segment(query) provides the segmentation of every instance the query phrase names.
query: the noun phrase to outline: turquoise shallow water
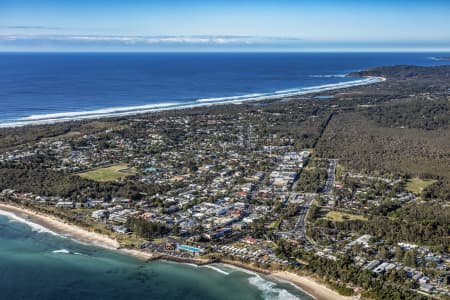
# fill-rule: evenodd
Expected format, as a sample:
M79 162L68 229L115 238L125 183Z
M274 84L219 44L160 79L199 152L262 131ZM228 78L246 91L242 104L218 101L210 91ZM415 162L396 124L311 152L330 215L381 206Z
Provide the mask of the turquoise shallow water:
M153 299L303 299L312 299L289 284L271 281L266 277L243 271L222 265L215 265L211 267L199 267L162 261L147 263L117 253L78 243L68 238L60 237L23 223L11 219L0 214L0 299L10 300L21 299L31 300L106 299Z

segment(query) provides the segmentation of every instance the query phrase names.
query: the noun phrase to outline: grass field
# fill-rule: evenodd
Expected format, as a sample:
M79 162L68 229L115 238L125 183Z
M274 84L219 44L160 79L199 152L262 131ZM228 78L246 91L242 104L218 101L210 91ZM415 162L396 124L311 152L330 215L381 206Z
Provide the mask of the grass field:
M119 164L108 167L96 169L81 173L78 174L80 177L91 180L99 182L107 182L112 181L131 175L135 174L135 169L128 169L128 166L125 164Z
M165 237L161 238L156 238L152 240L152 243L156 244L160 244L165 243L169 240Z
M347 220L360 220L365 221L368 219L367 218L363 216L346 213L342 212L335 211L331 211L326 214L325 219L336 222L341 222Z
M423 190L423 189L432 184L436 182L436 180L428 179L423 180L419 178L416 177L409 180L408 181L406 187L406 189L414 193L420 195Z
M277 228L278 222L275 221L275 222L270 223L268 227L268 228L273 229Z

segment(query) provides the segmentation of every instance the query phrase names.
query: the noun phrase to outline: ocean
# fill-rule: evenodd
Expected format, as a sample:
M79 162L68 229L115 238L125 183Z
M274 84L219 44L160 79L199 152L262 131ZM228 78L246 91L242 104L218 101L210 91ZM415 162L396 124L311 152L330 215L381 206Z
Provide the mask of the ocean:
M436 65L446 63L430 59L434 56L443 56L439 53L0 53L0 127L4 127L121 115L127 115L148 111L224 103L232 103L306 93L312 91L324 91L335 88L368 83L368 79L345 77L350 72L376 66L404 64L427 65Z
M241 300L274 299L286 300L293 299L309 300L313 299L292 285L271 280L265 276L219 264L199 267L192 265L161 261L146 262L114 252L79 243L71 239L59 235L38 225L0 211L0 299L11 300L100 300L169 299L192 300L211 299L224 300L237 299Z

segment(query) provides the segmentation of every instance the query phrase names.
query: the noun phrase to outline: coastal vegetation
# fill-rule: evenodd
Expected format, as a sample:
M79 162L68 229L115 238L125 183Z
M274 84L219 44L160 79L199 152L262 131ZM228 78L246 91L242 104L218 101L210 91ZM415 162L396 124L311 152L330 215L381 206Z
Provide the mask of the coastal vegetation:
M297 183L296 190L301 191L313 193L319 192L324 184L327 178L327 174L326 167L320 164L320 162L314 161L311 165L311 162L307 167L302 170L300 178Z
M126 248L171 256L177 259L195 259L199 256L233 262L265 270L287 270L314 274L344 295L360 293L363 297L381 299L423 299L423 293L437 294L449 287L444 282L450 244L450 209L450 152L448 67L427 68L401 66L375 69L358 73L362 76L383 76L389 80L374 85L335 91L333 97L317 100L313 95L238 105L221 105L182 110L164 111L136 116L18 128L0 129L0 190L2 199L114 237ZM177 245L184 245L184 252L177 251Z
M68 173L55 171L44 168L32 168L28 165L19 166L17 165L4 165L0 170L0 189L5 189L9 188L39 195L51 197L59 197L77 200L81 197L104 198L111 199L112 195L123 197L129 197L133 199L140 199L143 195L140 193L145 193L149 196L168 189L160 184L143 184L138 182L128 181L123 183L117 182L97 182L90 180Z
M450 190L450 169L448 163L449 158L450 140L449 120L450 110L449 93L446 81L449 66L431 67L395 66L397 67L382 67L360 72L355 74L363 76L383 76L389 79L384 83L386 88L374 90L372 86L362 88L364 95L355 100L355 95L348 93L338 97L350 102L359 102L357 106L347 106L334 115L318 144L316 150L319 156L339 158L341 164L346 167L368 173L400 174L415 178L435 180L432 184L424 187L421 193L426 198L448 198Z

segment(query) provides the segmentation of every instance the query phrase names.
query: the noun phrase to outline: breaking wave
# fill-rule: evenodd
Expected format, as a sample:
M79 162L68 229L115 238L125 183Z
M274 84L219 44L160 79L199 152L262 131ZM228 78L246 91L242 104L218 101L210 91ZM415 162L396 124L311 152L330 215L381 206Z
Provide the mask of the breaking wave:
M84 254L77 252L73 252L69 250L65 249L58 249L60 250L56 250L52 251L52 253L57 254L67 254L80 255L84 256Z
M309 75L309 77L314 78L343 78L348 77L347 75L343 74L327 74L323 75Z
M63 118L78 117L95 115L99 115L125 112L132 111L144 110L153 109L161 107L169 107L177 105L179 103L162 103L158 104L153 104L137 106L125 107L115 107L103 109L94 110L90 111L72 112L67 112L47 114L33 115L21 118L18 120L37 120L48 119Z
M166 110L191 108L211 105L240 103L248 101L274 100L288 97L297 96L323 92L377 83L385 80L384 78L376 77L365 78L332 84L322 85L302 88L281 90L268 93L255 93L235 96L212 98L204 98L186 102L173 102L123 107L115 107L85 111L71 112L65 112L46 114L37 114L24 117L4 123L0 123L0 128L21 126L37 124L45 124L69 121L101 118L134 115L141 113L153 112ZM319 75L323 77L328 75ZM332 75L336 77L341 75Z
M210 265L203 265L205 266L201 266L203 267L211 269L215 271L224 275L227 275L231 274L217 267Z
M209 98L199 99L195 101L197 102L204 103L222 101L226 101L243 100L247 100L249 99L261 97L267 95L263 93L254 93L252 94L248 94L237 96L223 97L213 98Z
M256 276L250 277L248 280L251 285L255 286L258 290L262 292L264 299L269 300L293 300L295 299L300 300L300 299L286 290L280 288L276 288L276 283L266 280L257 274Z
M42 233L47 233L56 236L63 237L65 237L61 235L39 224L32 222L31 221L18 216L12 212L0 210L0 215L6 216L8 218L15 221L28 225L32 230L32 231Z
M57 254L59 253L64 254L71 254L71 252L69 250L65 249L61 249L59 250L55 250L51 252Z

